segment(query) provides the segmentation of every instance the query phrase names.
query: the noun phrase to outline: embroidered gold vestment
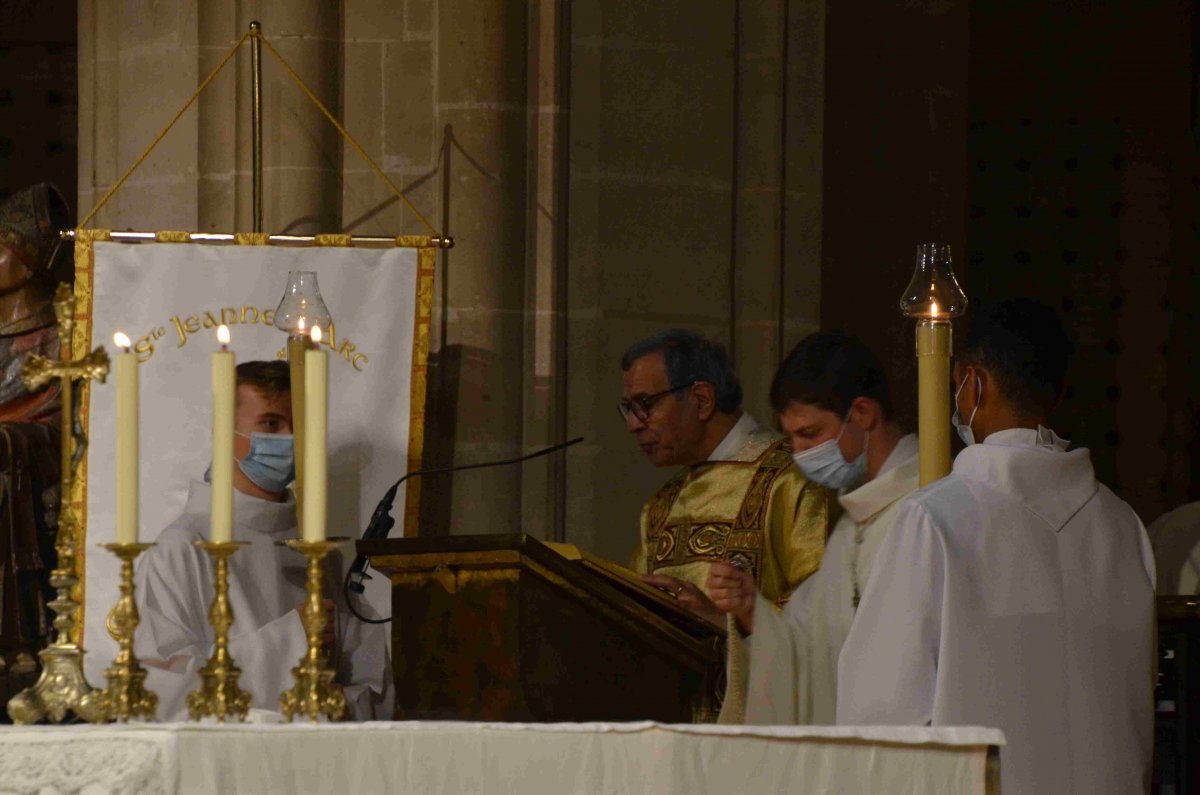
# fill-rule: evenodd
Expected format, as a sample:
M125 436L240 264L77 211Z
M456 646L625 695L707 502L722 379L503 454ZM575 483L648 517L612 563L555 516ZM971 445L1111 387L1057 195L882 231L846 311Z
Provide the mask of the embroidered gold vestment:
M794 589L818 568L830 524L831 492L808 481L794 464L788 440L761 427L753 431L731 460L715 461L684 467L644 506L641 517L641 542L633 557L632 568L639 573L662 573L705 588L709 564L722 560L744 565L753 570L757 585L767 599L781 606Z

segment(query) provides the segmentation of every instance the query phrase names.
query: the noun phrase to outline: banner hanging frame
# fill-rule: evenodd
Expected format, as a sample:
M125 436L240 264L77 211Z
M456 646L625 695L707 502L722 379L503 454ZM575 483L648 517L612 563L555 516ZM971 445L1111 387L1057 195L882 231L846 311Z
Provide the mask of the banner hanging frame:
M149 232L116 232L100 229L77 229L63 231L61 236L75 240L75 324L68 348L73 357L86 355L93 346L93 310L96 242L148 242L211 245L269 245L283 247L344 247L381 248L388 247L417 249L417 264L410 392L407 468L411 471L420 468L423 457L425 424L425 407L434 281L438 249L453 244L444 238L416 235L370 238L357 238L343 234L307 236L275 236L259 233L218 234L171 231ZM82 646L86 615L86 573L88 526L88 474L89 458L86 454L81 461L70 494L63 497L74 510L79 524L75 564L78 581L74 597L79 609L72 631L74 641ZM403 528L405 535L416 535L420 504L420 480L412 479L407 485ZM85 440L90 434L91 382L84 382L78 392L79 421Z

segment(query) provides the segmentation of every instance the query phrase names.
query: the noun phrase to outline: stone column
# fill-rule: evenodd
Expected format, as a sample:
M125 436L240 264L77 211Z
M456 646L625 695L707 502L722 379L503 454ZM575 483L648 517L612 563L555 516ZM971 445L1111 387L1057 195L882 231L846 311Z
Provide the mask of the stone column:
M216 0L199 4L180 1L124 0L99 10L95 4L80 4L80 205L85 213L135 160L246 30L251 19L259 19L276 48L334 113L340 112L341 3L324 0ZM247 231L251 229L250 58L246 45L100 213L94 225L142 230ZM264 231L300 233L340 231L340 137L270 55L264 53Z
M196 89L198 69L197 4L180 0L152 3L142 0L120 0L102 7L93 3L79 4L79 157L78 218L82 219L131 164ZM91 226L121 229L197 229L198 121L194 111L182 118L167 138L104 207Z
M745 408L764 424L774 421L768 397L770 381L781 359L801 337L819 326L822 132L824 91L824 3L745 0L737 5L737 78L735 183L731 272L732 307L731 352L745 390Z
M572 5L571 96L567 399L570 427L589 439L568 461L567 540L616 560L626 560L636 541L640 506L671 473L648 464L615 409L621 388L620 354L634 341L669 326L686 326L728 344L730 340L735 101L734 4L675 1L651 3L583 3Z

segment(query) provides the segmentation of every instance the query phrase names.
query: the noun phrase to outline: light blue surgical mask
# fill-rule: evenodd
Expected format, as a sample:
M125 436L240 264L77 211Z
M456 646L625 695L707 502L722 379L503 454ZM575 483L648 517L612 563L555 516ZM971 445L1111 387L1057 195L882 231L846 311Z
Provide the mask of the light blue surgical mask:
M792 453L795 463L809 480L832 489L838 490L856 486L864 480L867 472L867 451L869 443L869 432L865 438L863 452L852 461L846 461L840 449L839 442L848 424L849 411L837 436L802 452Z
M958 404L958 398L967 379L963 379L955 393L955 408L951 420L954 427L961 440L968 447L976 443L971 425L979 406L981 394L981 380L976 374L976 404L971 415L965 424L962 423L960 410Z
M268 492L283 492L295 478L294 438L292 434L268 434L256 432L248 435L237 431L240 436L247 436L250 440L250 450L246 457L238 461L239 468L253 483Z

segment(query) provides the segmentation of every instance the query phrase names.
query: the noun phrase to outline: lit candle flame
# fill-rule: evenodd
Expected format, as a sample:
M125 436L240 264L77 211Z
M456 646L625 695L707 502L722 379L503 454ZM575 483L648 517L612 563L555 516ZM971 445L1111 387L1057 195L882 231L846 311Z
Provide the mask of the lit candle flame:
M321 329L319 325L314 325L311 332L311 338L313 343L319 345L322 340L322 333Z
M305 331L306 322L304 317L298 318L298 330L299 334L304 335Z
M936 319L939 313L938 309L938 305L936 301L932 301L931 313L932 317Z
M114 344L121 349L126 352L131 348L131 340L125 333L118 331L113 336Z
M229 329L226 325L222 324L217 328L217 338L222 347L227 346L231 340L231 335Z

